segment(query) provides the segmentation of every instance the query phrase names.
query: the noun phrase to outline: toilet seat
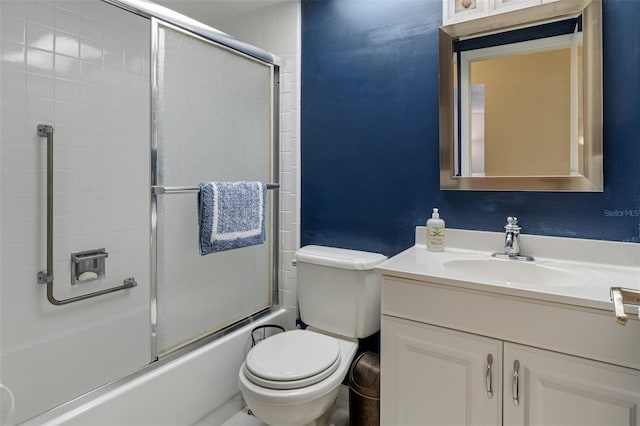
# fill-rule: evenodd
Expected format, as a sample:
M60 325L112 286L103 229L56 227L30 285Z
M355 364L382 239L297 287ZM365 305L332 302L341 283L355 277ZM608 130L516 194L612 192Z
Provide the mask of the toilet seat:
M270 337L252 348L247 355L243 371L248 380L259 386L271 389L295 389L312 385L323 380L332 374L340 364L340 346L336 339L317 333L311 333L301 330L294 330Z

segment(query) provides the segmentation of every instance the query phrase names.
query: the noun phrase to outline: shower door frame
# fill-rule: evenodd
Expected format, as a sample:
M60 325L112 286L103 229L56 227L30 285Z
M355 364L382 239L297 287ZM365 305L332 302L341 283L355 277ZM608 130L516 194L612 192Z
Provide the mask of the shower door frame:
M151 100L150 134L151 163L150 172L151 183L150 192L150 212L151 218L150 241L151 254L150 265L150 317L151 333L150 364L159 359L157 332L158 259L157 228L157 193L151 189L158 184L158 132L157 121L159 100L158 85L158 27L163 26L211 44L220 48L270 67L272 79L271 90L271 158L270 183L279 184L279 132L280 106L279 102L280 90L280 58L270 53L241 41L160 5L142 0L102 0L149 19L151 24L150 68ZM268 240L269 248L269 277L271 290L267 307L232 324L203 336L194 336L178 347L161 355L162 358L178 356L185 351L190 351L211 342L251 323L279 309L279 189L275 188L269 195L271 202L269 227L271 236Z

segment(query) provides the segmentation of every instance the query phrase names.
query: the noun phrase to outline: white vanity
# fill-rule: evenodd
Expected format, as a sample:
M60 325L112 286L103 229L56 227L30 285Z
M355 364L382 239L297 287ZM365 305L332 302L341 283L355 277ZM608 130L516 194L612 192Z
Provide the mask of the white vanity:
M519 238L522 254L536 257L533 262L491 258L491 253L502 250L505 234L447 229L447 247L444 253L427 252L424 227L416 229L416 245L381 264L377 269L382 275L381 388L381 425L624 425L640 426L640 321L635 307L626 305L627 325L617 324L610 298L610 287L617 286L640 290L640 244L523 235Z

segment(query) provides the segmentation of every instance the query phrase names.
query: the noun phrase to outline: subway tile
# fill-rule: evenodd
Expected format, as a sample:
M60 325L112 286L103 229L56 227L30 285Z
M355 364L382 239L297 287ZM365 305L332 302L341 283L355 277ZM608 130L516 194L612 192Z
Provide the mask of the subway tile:
M55 20L55 14L54 7L50 4L41 1L35 0L26 1L26 12L25 19L30 22L53 28Z
M61 124L72 126L77 126L79 123L79 115L80 107L78 103L74 102L56 101L54 105L54 116L56 125Z
M296 189L295 182L292 181L292 176L291 172L287 170L282 173L282 181L281 181L283 189L287 192L293 193L296 194Z
M20 44L24 44L26 39L25 36L26 31L25 28L25 21L22 19L18 19L10 15L0 14L0 36L3 41L7 41L16 43Z
M104 12L103 8L110 7L102 2L94 1L85 1L81 3L81 8L80 12L83 17L89 18L93 20L101 21L103 17L103 12Z
M101 86L95 84L81 83L80 85L81 103L85 105L101 106L103 103L103 90Z
M81 148L78 152L79 156L77 167L79 171L96 171L102 173L104 170L104 160L102 154L102 152L94 150Z
M289 131L290 132L294 130L292 127L293 123L292 113L290 111L286 112L285 112L280 115L281 119L281 129L285 132Z
M104 60L104 66L110 68L121 70L125 69L124 68L125 60L125 51L123 46L112 44L114 45L106 45L103 50Z
M30 48L28 48L26 53L27 63L27 72L39 73L49 75L53 75L54 66L53 55L52 53Z
M80 143L79 126L62 124L56 122L55 133L55 147L57 148L71 150L69 149L75 150L80 147ZM76 162L75 167L77 167L78 156L77 151L74 160Z
M0 42L1 44L1 56L0 58L2 66L2 74L5 75L17 73L24 73L26 69L26 50L25 46L2 39Z
M105 66L103 70L103 81L106 87L122 87L126 82L125 78L125 74L121 68L117 69L108 67Z
M0 115L3 121L8 120L14 120L23 121L26 117L26 107L27 103L26 96L26 91L24 79L25 73L12 73L3 73L4 78L1 85L2 98L1 100Z
M76 58L73 58L61 55L57 54L59 55L55 55L55 77L70 80L77 81L81 79L81 61Z
M29 96L26 103L27 114L26 115L28 121L34 121L44 123L53 123L54 119L54 103L52 99L41 98Z
M282 58L285 54L289 54L292 50L291 45L292 47L292 42L291 37L289 33L276 33L275 40L275 52Z
M79 81L56 78L54 82L54 91L56 100L61 101L79 103L80 99L80 85Z
M285 34L290 38L292 33L291 28L293 16L293 8L284 6L278 9L275 14L275 20L276 31L281 34Z
M291 166L291 152L285 151L281 153L281 157L282 161L281 166L284 170L290 170Z
M78 189L79 193L88 192L102 192L106 191L107 187L106 182L101 177L101 173L97 171L93 170L83 170L78 173Z
M73 34L61 31L56 29L55 34L55 54L63 55L75 58L79 58L80 52L80 46L79 37L77 34Z
M56 232L56 238L73 238L78 236L77 228L78 216L76 215L61 215L59 212L54 218L54 228Z
M291 307L296 306L298 305L297 292L296 288L291 285L289 286L291 287L288 292L283 294L284 298L284 305L287 306Z
M58 183L54 182L56 188L54 188L54 195L55 199L54 212L55 216L71 216L78 215L82 201L81 196L76 192L71 192L66 189L73 189L65 182Z
M103 28L102 19L90 19L86 18L81 21L80 28L80 34L81 38L85 39L89 39L95 41L103 41ZM88 1L87 4L95 4L99 2Z
M103 82L103 67L99 64L88 62L83 61L80 66L81 72L81 82L96 85L101 85Z
M39 194L38 190L27 192L26 190L20 191L24 188L17 188L17 191L12 188L3 188L0 206L0 216L3 222L7 220L22 220L40 218L45 208L45 197ZM32 170L29 174L33 175ZM2 173L6 173L4 170Z
M6 120L2 120L2 124L0 127L0 146L12 145L14 144L21 145L26 138L26 120L12 119L8 119Z
M3 250L0 251L0 264L5 265L11 265L12 268L18 269L33 266L33 252L37 246L32 244L22 242L18 244L3 246ZM35 271L34 273L34 282L35 280Z
M55 10L55 24L56 30L60 30L77 36L80 35L81 19L76 12L74 13L68 10L61 7L59 1Z
M34 219L20 219L16 220L2 221L2 232L0 236L0 240L3 248L7 248L10 246L20 244L25 244L31 246L36 246L40 243L41 233L38 226L38 222Z
M11 144L3 143L2 148L0 152L0 165L2 169L6 171L15 170L25 169L26 158L25 147L19 144Z
M260 37L259 41L258 46L270 52L276 52L276 42L275 25L269 25L271 22L267 22L261 25L260 32ZM271 18L266 18L267 21L274 20Z
M82 37L80 40L80 59L84 61L90 62L103 63L103 53L102 46L97 41Z
M39 97L53 99L54 97L54 81L52 76L48 75L37 74L31 73L26 73L26 92L28 96L35 97Z
M24 20L26 16L26 2L22 0L2 0L0 3L0 14L2 17L6 17L14 19Z
M56 9L61 9L70 12L74 14L81 14L84 10L83 3L88 0L55 0Z
M60 144L56 144L54 148L54 155L55 167L54 167L56 171L60 170L61 171L66 170L77 171L79 167L79 149L74 147L61 146ZM61 139L63 138L60 135L57 136Z
M125 52L124 70L129 73L140 74L144 73L145 66L144 62L145 60L144 55L134 52Z
M281 93L289 93L293 91L292 82L292 73L288 72L286 72L281 74Z

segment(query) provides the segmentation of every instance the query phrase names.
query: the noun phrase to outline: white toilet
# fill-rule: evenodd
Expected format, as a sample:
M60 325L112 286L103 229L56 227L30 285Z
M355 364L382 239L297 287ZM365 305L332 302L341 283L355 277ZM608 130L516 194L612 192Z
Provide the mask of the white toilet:
M358 348L358 339L372 335L380 329L380 277L371 269L387 258L381 254L319 246L306 246L296 252L299 307L302 319L309 327L305 330L293 330L275 335L259 343L250 350L239 372L239 387L248 406L259 419L270 425L288 426L312 424L330 408L347 373Z

